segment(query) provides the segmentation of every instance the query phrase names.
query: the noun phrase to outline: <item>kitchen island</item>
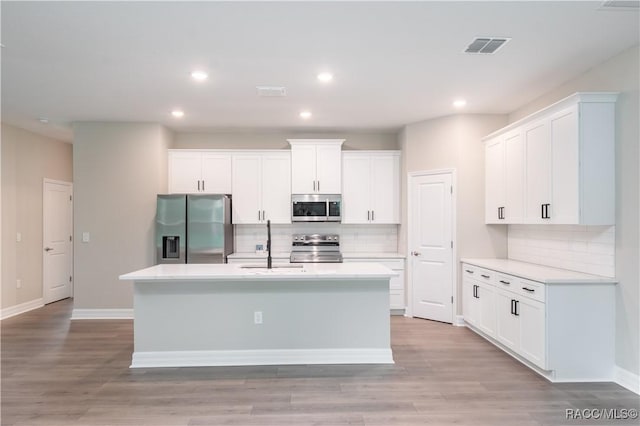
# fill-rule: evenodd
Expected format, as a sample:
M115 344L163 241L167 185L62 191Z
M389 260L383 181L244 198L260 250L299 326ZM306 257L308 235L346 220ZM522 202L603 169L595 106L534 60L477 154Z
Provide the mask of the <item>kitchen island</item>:
M131 368L208 366L302 364L392 364L393 360L390 346L389 279L397 274L383 265L367 263L334 263L324 264L286 265L269 269L255 265L219 264L163 264L122 275L121 280L134 282L134 350Z

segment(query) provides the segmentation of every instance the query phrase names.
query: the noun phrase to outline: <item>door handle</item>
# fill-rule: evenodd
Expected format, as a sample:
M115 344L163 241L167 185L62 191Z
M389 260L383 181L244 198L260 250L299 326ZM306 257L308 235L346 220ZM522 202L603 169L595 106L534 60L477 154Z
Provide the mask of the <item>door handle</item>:
M411 254L411 255L416 256L421 256L421 253L420 253L416 251L412 251Z
M206 181L202 180L202 191L205 191L205 182Z
M376 220L374 218L374 212L372 209L371 214L371 221L372 221Z
M47 252L54 250L54 249L50 247L46 247L44 250Z
M200 180L196 181L198 182L198 191L200 191Z

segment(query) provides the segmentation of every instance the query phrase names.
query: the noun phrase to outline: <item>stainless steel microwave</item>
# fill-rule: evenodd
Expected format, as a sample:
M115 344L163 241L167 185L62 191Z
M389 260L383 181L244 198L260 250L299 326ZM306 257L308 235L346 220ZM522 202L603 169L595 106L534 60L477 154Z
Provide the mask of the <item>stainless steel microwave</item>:
M292 222L341 222L341 194L333 194L329 195L325 194L294 194L292 197Z

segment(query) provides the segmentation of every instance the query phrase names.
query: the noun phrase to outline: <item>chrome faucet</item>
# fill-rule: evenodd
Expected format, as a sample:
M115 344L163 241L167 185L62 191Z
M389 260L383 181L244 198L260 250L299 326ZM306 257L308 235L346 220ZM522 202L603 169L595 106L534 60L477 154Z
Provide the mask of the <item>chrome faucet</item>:
M270 220L267 220L267 269L272 269L271 244L271 229Z

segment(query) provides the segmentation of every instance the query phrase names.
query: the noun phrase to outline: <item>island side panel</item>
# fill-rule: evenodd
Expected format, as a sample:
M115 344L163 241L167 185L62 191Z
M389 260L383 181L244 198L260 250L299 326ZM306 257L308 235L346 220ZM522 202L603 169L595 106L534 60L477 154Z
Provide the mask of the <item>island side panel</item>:
M247 365L256 353L266 354L271 363L294 363L289 356L296 351L316 356L307 357L310 363L323 351L327 351L326 363L343 363L345 358L331 356L337 351L349 351L354 354L353 362L358 362L358 351L382 353L387 362L391 362L388 278L351 280L344 279L305 281L192 281L136 282L134 286L134 366L153 365L140 361L147 355L157 358L166 355L168 360L164 365ZM198 361L176 362L181 359L180 352L192 358L197 354ZM262 312L262 324L254 324L254 312ZM372 362L367 357L363 356L361 362ZM234 362L233 357L246 359ZM278 354L284 354L281 362Z

